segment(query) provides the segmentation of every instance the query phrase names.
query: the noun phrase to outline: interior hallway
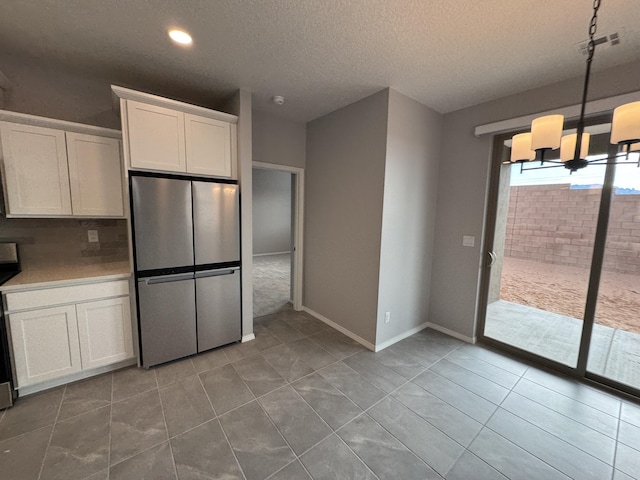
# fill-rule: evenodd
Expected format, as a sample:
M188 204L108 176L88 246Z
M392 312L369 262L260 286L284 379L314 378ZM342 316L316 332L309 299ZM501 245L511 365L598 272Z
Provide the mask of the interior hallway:
M289 310L257 320L255 341L225 347L150 370L130 368L19 400L15 407L0 413L0 470L3 478L15 480L230 479L450 479L640 479L640 406L576 381L551 374L478 346L469 345L428 329L375 354L306 314Z

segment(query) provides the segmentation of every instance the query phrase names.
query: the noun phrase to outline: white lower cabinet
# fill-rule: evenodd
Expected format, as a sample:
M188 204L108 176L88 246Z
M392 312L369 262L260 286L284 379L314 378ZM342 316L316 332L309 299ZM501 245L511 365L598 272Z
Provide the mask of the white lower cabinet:
M125 361L134 358L129 296L92 300L90 296L99 297L102 291L104 296L128 290L128 280L95 284L80 285L5 294L5 305L32 308L25 311L8 311L8 316L18 389L57 379ZM77 302L73 304L43 308L46 301L49 305L55 297L60 302Z

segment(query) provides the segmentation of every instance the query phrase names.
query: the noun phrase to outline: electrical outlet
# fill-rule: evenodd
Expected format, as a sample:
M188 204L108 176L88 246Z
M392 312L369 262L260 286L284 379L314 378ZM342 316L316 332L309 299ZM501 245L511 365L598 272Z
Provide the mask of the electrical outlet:
M391 314L390 312L386 312L385 314L385 318L384 322L387 324L390 323L391 319Z
M98 230L88 230L88 242L93 242L91 243L98 242L99 242Z

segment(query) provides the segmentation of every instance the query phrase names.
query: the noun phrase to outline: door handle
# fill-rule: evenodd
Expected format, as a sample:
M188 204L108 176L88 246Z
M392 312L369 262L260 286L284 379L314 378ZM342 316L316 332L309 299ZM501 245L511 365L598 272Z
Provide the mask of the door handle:
M186 280L190 280L194 279L194 273L188 273L186 274L180 274L160 276L152 277L144 279L140 279L139 281L144 281L148 285L167 283Z
M231 275L238 271L240 267L235 267L228 269L216 270L196 272L195 277L196 279L212 277L218 276Z
M489 256L489 260L488 267L490 267L494 265L497 259L497 256L495 252L491 251L490 251L488 252L487 252Z

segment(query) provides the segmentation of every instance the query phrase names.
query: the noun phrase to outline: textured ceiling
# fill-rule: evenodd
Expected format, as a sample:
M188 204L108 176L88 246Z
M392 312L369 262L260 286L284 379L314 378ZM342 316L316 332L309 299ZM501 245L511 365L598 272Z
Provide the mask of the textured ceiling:
M308 121L389 86L443 113L583 74L585 57L577 53L577 43L587 38L587 27L591 14L591 0L561 0L285 0L2 0L0 7L0 51L106 76L116 82L148 86L170 85L213 98L223 98L239 87L252 90L256 107L296 121ZM598 34L621 32L621 45L596 51L595 70L640 59L640 0L602 0ZM189 48L176 47L167 39L166 30L177 25L191 32L195 43ZM279 108L269 103L271 95L285 95L287 104Z

